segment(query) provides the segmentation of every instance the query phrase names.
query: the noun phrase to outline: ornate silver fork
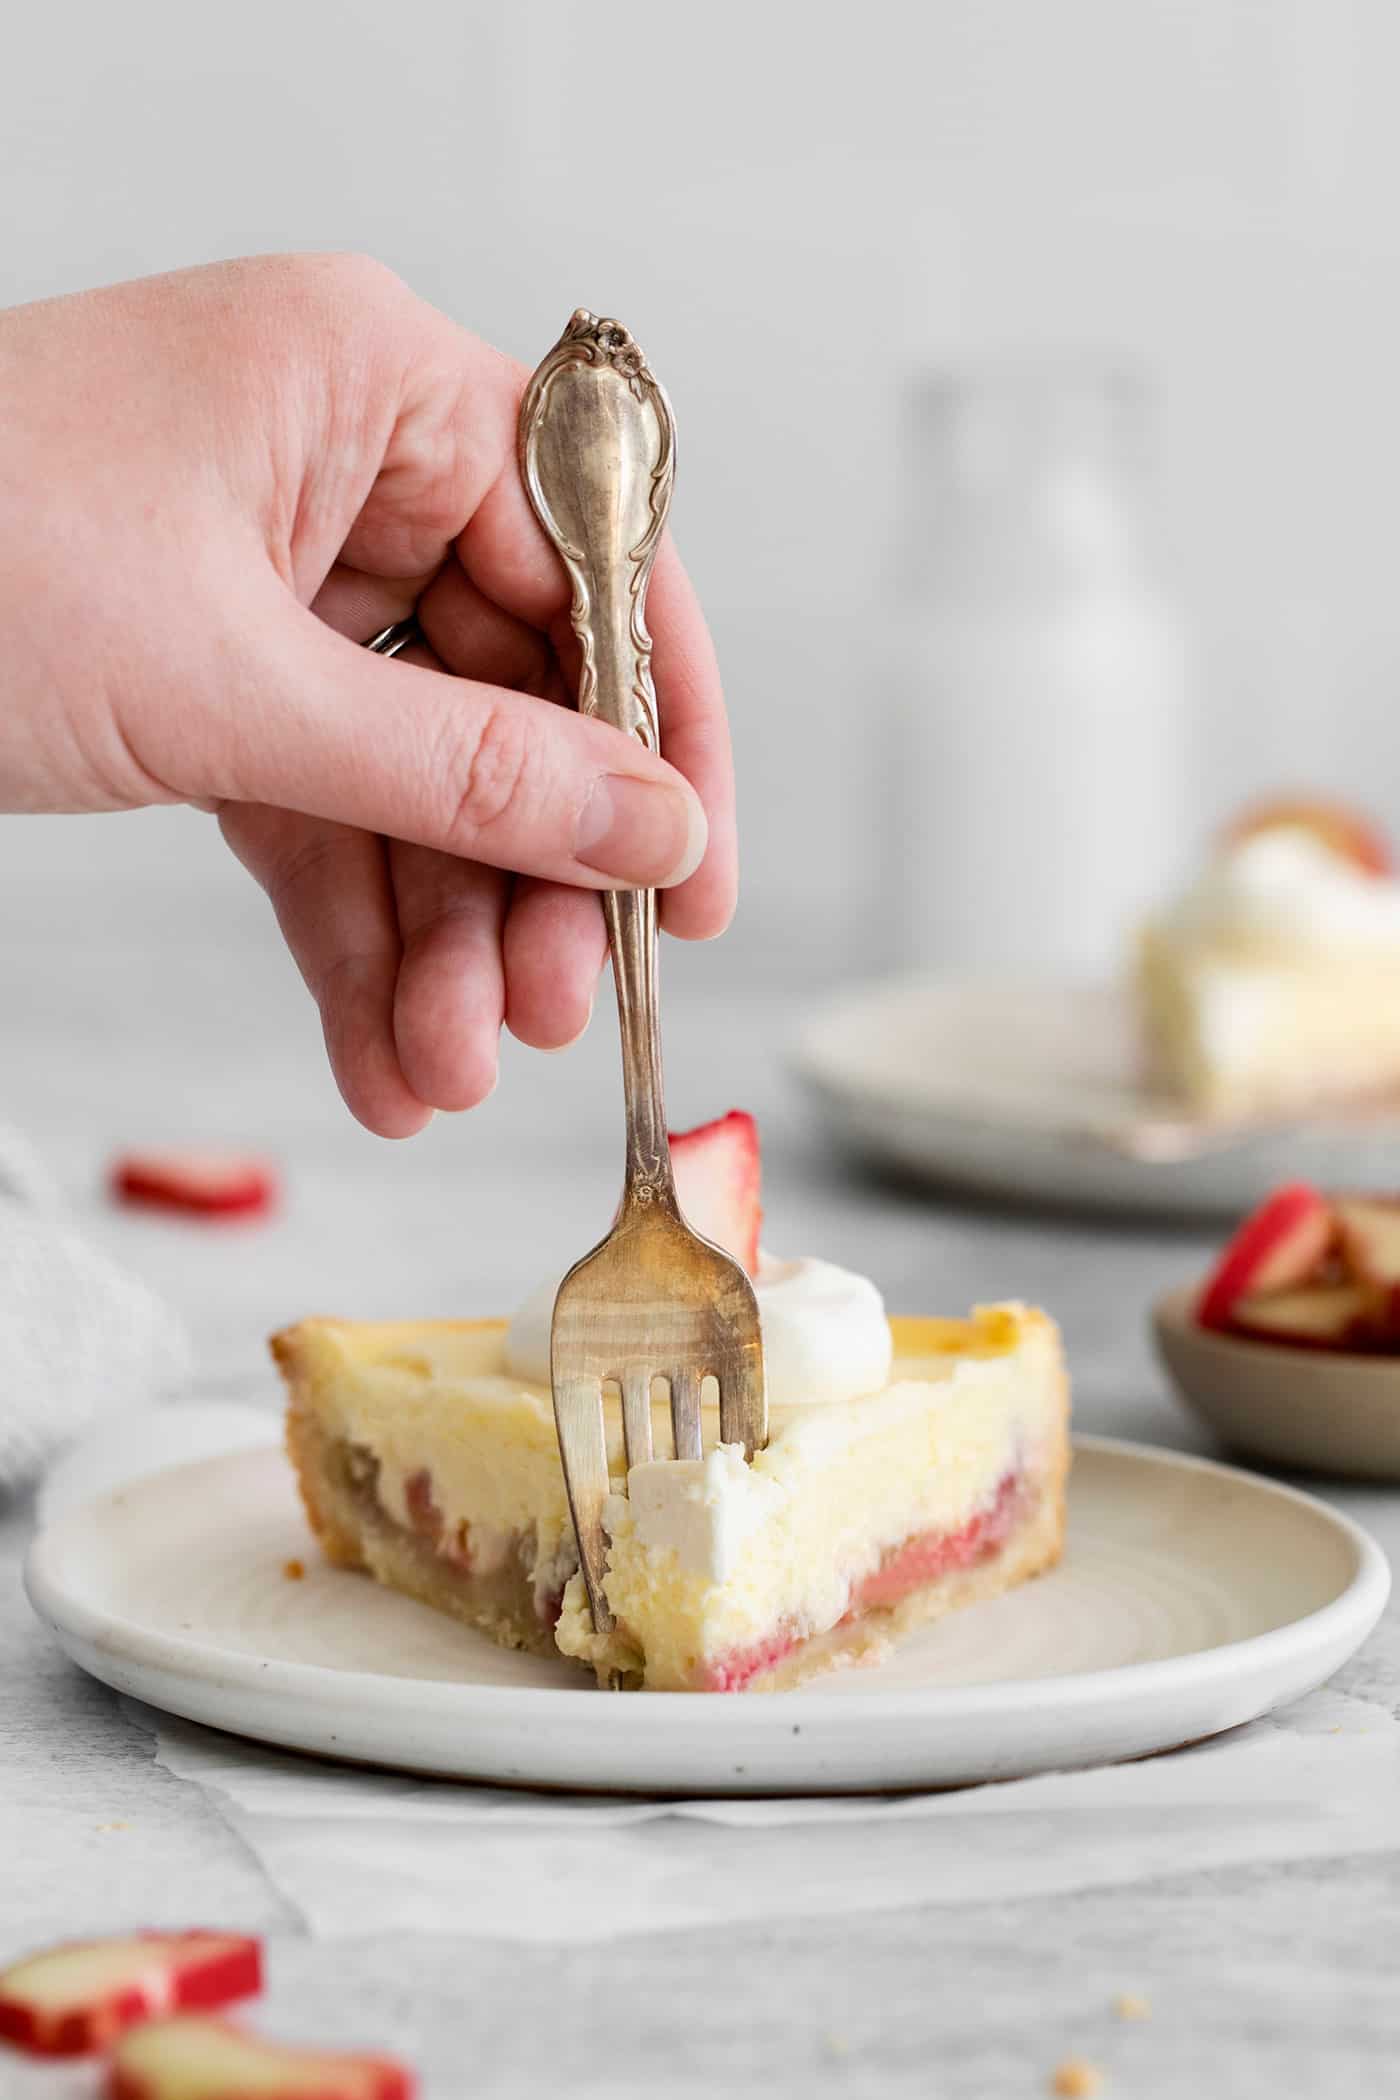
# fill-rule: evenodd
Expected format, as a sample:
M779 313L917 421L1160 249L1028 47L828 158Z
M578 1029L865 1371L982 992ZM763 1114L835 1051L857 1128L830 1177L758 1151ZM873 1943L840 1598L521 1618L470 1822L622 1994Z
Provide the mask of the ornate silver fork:
M614 1624L603 1590L607 1559L601 1509L610 1489L604 1407L604 1386L619 1389L628 1468L653 1459L652 1388L661 1379L669 1389L674 1457L702 1457L702 1385L717 1380L721 1439L752 1453L766 1442L767 1418L758 1310L752 1285L741 1266L686 1225L678 1206L663 1106L654 891L607 892L604 901L619 1014L627 1133L624 1189L612 1230L565 1278L554 1306L551 1347L553 1399L563 1466L594 1627L604 1633ZM519 461L530 498L572 581L572 624L583 654L577 706L660 750L644 601L673 486L676 431L669 401L626 328L579 309L533 377L521 407Z

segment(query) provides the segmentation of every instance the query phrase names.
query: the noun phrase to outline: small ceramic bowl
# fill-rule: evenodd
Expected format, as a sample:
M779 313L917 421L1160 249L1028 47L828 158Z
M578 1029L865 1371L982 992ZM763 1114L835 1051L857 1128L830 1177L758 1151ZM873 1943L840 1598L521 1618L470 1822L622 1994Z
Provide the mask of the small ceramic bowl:
M1276 1465L1345 1476L1400 1482L1400 1358L1277 1345L1201 1329L1194 1316L1198 1285L1171 1291L1155 1305L1152 1318L1158 1351L1181 1399L1235 1451Z

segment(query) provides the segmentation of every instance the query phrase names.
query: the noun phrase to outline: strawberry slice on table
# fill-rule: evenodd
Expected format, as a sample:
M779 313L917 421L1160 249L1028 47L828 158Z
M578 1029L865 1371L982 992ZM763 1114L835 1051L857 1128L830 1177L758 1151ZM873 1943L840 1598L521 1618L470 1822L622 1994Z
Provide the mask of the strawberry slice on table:
M1296 1289L1316 1277L1334 1244L1337 1228L1335 1215L1326 1198L1308 1183L1290 1183L1273 1192L1242 1224L1224 1250L1203 1288L1197 1306L1197 1321L1205 1328L1228 1329L1234 1322L1234 1310L1241 1300Z
M113 1195L121 1202L209 1216L264 1214L274 1208L280 1188L276 1167L258 1156L177 1150L149 1150L121 1155L110 1168L110 1184Z
M105 2048L124 2030L138 2022L185 2008L216 2008L258 1992L262 1982L260 1942L248 1936L193 1930L173 1933L149 1932L121 1938L65 1944L28 1956L0 1972L0 2037L34 2054L77 2055Z
M126 2035L110 2059L106 2100L413 2100L417 2079L408 2067L388 2057L364 2054L323 2053L271 2042L223 2021L187 2017L151 2022Z
M1232 821L1224 835L1227 844L1238 844L1274 829L1300 829L1308 831L1332 852L1344 858L1369 875L1384 878L1394 873L1394 857L1385 834L1367 815L1341 803L1301 796L1279 798L1250 806Z
M678 1197L686 1221L703 1236L730 1253L751 1274L756 1273L762 1216L760 1147L757 1124L750 1114L735 1109L719 1119L670 1138Z

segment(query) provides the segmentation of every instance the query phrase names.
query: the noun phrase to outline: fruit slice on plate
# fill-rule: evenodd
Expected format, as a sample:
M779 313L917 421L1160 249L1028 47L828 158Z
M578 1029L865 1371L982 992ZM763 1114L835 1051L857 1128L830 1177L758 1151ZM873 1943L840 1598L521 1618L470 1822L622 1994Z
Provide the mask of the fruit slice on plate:
M317 2052L271 2042L222 2021L187 2017L150 2022L125 2036L112 2057L107 2084L108 2100L414 2100L415 2076L405 2065L383 2056Z
M670 1138L678 1197L686 1221L699 1233L730 1253L751 1275L757 1272L759 1239L762 1220L760 1147L757 1125L752 1115L736 1110L710 1123Z
M0 1973L0 2037L39 2054L72 2055L102 2049L133 2023L185 2008L215 2008L256 1993L261 1988L261 1951L257 1939L198 1930L167 1934L152 1932L122 1938L62 1945L22 1959Z
M1226 1247L1201 1292L1196 1315L1201 1326L1222 1330L1238 1324L1236 1309L1241 1301L1270 1293L1296 1290L1317 1276L1336 1239L1336 1220L1331 1206L1318 1190L1305 1183L1292 1183L1278 1189L1246 1219Z
M1248 807L1229 826L1224 835L1227 844L1240 844L1273 829L1306 830L1328 849L1369 875L1384 878L1394 873L1394 861L1387 837L1368 816L1344 804L1302 796L1279 798Z
M110 1180L113 1195L122 1202L210 1216L253 1215L271 1211L278 1197L278 1173L271 1163L256 1156L173 1150L151 1150L120 1156L111 1167Z
M1236 1302L1230 1324L1233 1331L1261 1339L1317 1348L1341 1349L1366 1343L1373 1304L1372 1296L1360 1284L1340 1283L1246 1297Z

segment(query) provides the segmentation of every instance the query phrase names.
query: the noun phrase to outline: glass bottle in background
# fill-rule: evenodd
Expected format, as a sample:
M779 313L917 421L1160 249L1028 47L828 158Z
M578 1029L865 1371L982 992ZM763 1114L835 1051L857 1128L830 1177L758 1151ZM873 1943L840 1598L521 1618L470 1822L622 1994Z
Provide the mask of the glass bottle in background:
M1144 527L1145 394L1126 376L1094 366L925 376L907 400L896 673L892 799L899 811L890 902L904 962L937 967L1102 976L1120 963L1134 924L1174 879L1188 822L1189 703L1183 634L1152 565Z

